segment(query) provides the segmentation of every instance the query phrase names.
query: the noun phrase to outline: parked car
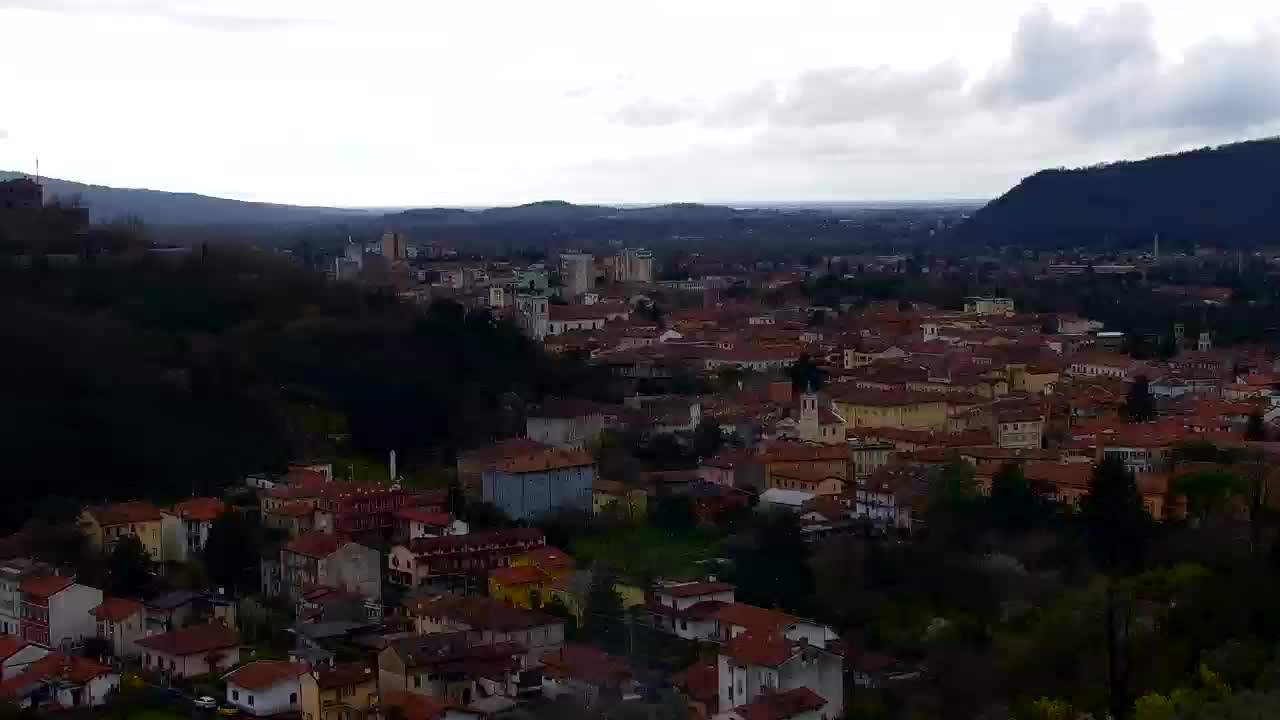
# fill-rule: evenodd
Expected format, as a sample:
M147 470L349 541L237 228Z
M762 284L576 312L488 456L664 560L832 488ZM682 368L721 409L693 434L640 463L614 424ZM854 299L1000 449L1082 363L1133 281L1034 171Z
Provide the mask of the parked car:
M239 715L240 709L237 707L229 705L222 705L217 709L218 714L227 717L235 717Z
M194 705L197 709L206 710L215 710L217 707L217 702L213 697L207 696L201 696L194 701Z

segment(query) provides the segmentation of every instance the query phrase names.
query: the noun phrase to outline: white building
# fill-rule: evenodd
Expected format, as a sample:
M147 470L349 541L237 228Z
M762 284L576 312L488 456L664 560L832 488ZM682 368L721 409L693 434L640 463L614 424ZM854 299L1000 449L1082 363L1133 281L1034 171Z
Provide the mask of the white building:
M0 563L0 634L18 636L20 631L21 611L21 595L18 587L25 578L37 575L48 575L53 574L52 568L30 558L15 558Z
M543 340L548 335L549 321L549 299L544 295L518 293L516 297L516 310L517 324L524 333L535 340Z
M1013 299L1005 297L973 296L965 299L965 312L983 315L1002 314L1011 314L1015 312L1015 304Z
M721 643L717 662L720 714L731 713L757 702L772 702L773 697L790 694L805 698L808 710L821 711L817 717L836 718L843 716L843 656L828 649L828 644L839 638L828 627L771 610L733 603L717 612Z
M20 637L26 641L56 648L78 644L85 639L96 635L96 621L91 611L103 602L102 590L76 583L73 578L62 576L37 576L27 578L19 585L21 612Z
M724 582L705 581L703 582L659 583L653 590L652 600L646 608L653 626L687 640L714 640L717 636L717 625L715 614L723 607L734 602L735 586Z
M561 282L565 292L571 296L577 296L594 288L595 280L594 258L590 253L574 252L567 252L560 255L560 270Z
M175 504L170 510L162 512L162 532L166 558L181 562L185 562L198 557L203 550L207 541L209 530L215 520L226 512L226 505L222 500L214 498L193 498Z
M243 713L254 716L269 716L300 712L300 690L299 675L307 670L304 666L287 661L271 660L257 660L246 664L224 676L226 684L226 702L240 709Z
M616 260L616 279L620 282L652 283L654 278L654 269L653 256L650 250L642 248L623 248Z

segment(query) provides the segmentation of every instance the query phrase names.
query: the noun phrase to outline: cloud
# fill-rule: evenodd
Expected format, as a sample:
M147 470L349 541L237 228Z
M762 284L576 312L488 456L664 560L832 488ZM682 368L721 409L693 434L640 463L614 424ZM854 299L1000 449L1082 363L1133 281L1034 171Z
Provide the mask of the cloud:
M611 115L611 119L621 125L640 128L660 127L694 119L700 111L694 101L689 100L667 101L645 97L627 103L616 109Z
M1109 74L1131 67L1154 68L1159 59L1152 16L1145 6L1124 3L1110 10L1097 8L1091 10L1076 24L1060 21L1044 5L1023 16L1013 37L1011 50L1006 61L990 73L976 88L976 94L989 105L1005 108L1055 99L1095 82Z
M188 0L0 0L0 10L15 9L38 11L63 15L102 15L132 17L154 17L196 28L224 32L269 31L316 23L315 18L233 14L204 11L205 4Z

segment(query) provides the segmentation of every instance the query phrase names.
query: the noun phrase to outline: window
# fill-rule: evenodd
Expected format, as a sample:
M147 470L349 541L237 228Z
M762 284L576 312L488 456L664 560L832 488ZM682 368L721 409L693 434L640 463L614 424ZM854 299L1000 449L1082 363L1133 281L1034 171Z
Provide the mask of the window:
M290 704L296 704L298 700L298 696L297 693L291 693L289 700ZM307 717L310 718L310 714L308 714Z
M421 687L421 683L422 679L420 675L415 675L413 678L413 687L417 688Z
M239 701L239 691L237 690L232 690L232 700L235 701Z
M254 696L249 694L248 699L248 705L253 707L254 703Z

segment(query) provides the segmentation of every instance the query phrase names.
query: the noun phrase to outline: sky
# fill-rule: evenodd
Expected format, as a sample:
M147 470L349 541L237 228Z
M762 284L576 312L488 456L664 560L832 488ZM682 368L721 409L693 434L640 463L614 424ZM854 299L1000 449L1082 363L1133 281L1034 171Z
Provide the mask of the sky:
M650 0L644 3L592 0L0 0L0 169L32 171L76 181L298 204L352 206L497 205L548 199L606 203L948 199L994 197L1038 169L1128 159L1280 133L1280 4L1272 0L1152 0L1142 3L921 0Z

